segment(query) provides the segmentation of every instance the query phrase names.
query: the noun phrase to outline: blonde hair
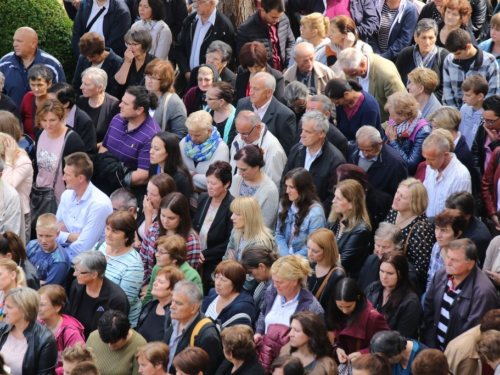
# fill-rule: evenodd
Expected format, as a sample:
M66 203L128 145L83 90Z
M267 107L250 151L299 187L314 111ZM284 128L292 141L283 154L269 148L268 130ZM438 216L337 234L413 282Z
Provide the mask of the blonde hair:
M462 119L460 112L456 109L452 107L448 106L444 106L439 108L430 114L428 118L428 122L432 123L433 127L437 128L441 128L450 131L458 131L459 125L461 123Z
M454 140L452 135L450 131L445 129L439 128L441 129L436 129L432 131L430 135L425 139L422 145L422 148L428 149L433 146L439 151L443 153L448 152L454 152Z
M336 239L332 231L325 228L321 228L314 231L309 235L308 240L312 241L319 247L323 250L324 254L324 260L328 267L332 267L338 262L340 258Z
M202 131L206 132L212 128L212 124L213 120L211 115L206 111L200 110L190 114L185 123L188 130L193 131Z
M420 180L419 180L412 177L402 181L399 185L399 187L404 186L408 188L410 192L410 210L413 215L419 216L426 212L428 204L428 195L426 189Z
M85 361L89 361L94 362L95 358L92 348L84 346L81 342L77 342L72 346L66 347L62 355L62 359L67 362L77 363Z
M23 155L28 156L28 155L23 149L19 147L16 140L10 135L9 134L0 132L0 156L2 156L2 159L5 159L5 151L4 140L6 139L10 139L14 141L15 148L16 152L14 159L14 163L18 156L19 156Z
M435 71L431 69L427 68L423 68L419 67L414 69L408 74L408 78L413 84L420 85L424 87L424 92L428 95L432 94L435 91L439 84L439 79Z
M310 28L317 31L319 37L323 39L328 35L330 28L330 21L328 17L324 17L321 13L315 12L301 18L300 23L302 25L306 25Z
M307 259L300 255L286 255L288 256L281 257L275 262L271 268L271 274L279 276L287 280L299 280L300 285L306 287L307 277L312 275L312 270L309 263Z
M36 223L36 228L42 227L48 229L57 231L58 227L58 220L56 216L54 214L50 213L46 213L39 216Z
M342 181L335 186L335 189L340 191L342 195L348 202L352 204L352 208L346 216L347 223L345 231L350 231L355 228L359 221L363 221L371 231L371 223L367 212L365 200L365 193L363 187L358 181L351 179L347 179ZM331 213L328 220L332 222L336 222L341 220L341 215L337 213L332 205Z
M419 109L419 104L413 95L407 92L395 92L387 98L387 102L385 106L384 105L384 110L389 111L390 108L399 115L403 116L405 115L412 119L417 117Z
M21 267L16 264L13 260L6 258L1 258L0 261L0 267L2 267L6 269L9 273L14 272L16 272L16 276L15 281L18 286L20 286L27 287L26 278L24 271Z

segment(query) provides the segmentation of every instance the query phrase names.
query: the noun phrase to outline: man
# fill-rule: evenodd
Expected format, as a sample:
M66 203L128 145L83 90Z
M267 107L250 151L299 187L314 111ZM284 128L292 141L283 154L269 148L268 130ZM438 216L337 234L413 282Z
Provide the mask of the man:
M4 88L5 92L15 103L18 109L20 108L24 95L31 90L28 79L28 70L34 65L39 64L43 64L49 68L53 74L53 83L58 82L65 82L66 78L61 63L55 58L49 54L38 48L38 35L32 28L26 27L21 27L15 32L13 40L14 52L8 53L0 59L0 70L5 76L5 84Z
M372 126L366 125L360 128L356 133L356 143L350 145L349 154L347 160L348 163L354 164L364 169L367 173L369 183L376 189L383 191L392 196L394 196L399 185L399 183L408 177L408 172L406 164L398 152L384 143L378 130Z
M126 187L133 187L147 184L149 177L148 171L150 163L149 151L150 151L152 138L161 130L154 120L149 114L149 109L156 109L158 102L156 95L152 95L142 86L129 86L126 91L119 106L120 108L120 114L115 116L111 122L99 150L99 154L108 151L115 155L131 172L127 173L123 182Z
M464 191L471 192L471 177L469 172L452 151L448 137L452 137L448 130L441 129L437 129L428 136L422 145L422 154L426 161L427 166L425 175L425 179L423 183L427 190L429 201L427 208L427 216L431 218L442 212L445 208L445 202L448 196L454 192L459 191Z
M303 82L294 81L290 82L285 86L284 91L283 99L287 106L289 108L293 111L295 115L296 123L299 123L306 109L309 96L310 95L308 87ZM300 136L300 133L295 135Z
M188 346L193 346L190 343L194 337L194 346L201 348L207 352L210 358L210 363L207 375L214 375L216 372L222 359L222 347L217 328L215 326L200 310L203 298L199 286L190 281L184 280L177 282L174 288L172 298L171 308L170 308L172 323L165 333L163 341L168 345L170 349L168 369L169 374L176 375L176 370L172 363L175 356Z
M137 215L137 199L131 190L124 188L120 188L115 191L111 194L110 198L112 205L113 211L126 211L130 213L135 216Z
M296 128L296 122L294 113L288 108L277 100L273 95L276 88L276 80L272 75L266 72L260 72L250 79L250 93L249 97L243 98L238 101L236 112L237 114L244 110L249 110L258 114L262 122L265 123L269 131L278 139L287 155L288 155L293 144ZM233 127L230 132L229 137L229 145L235 137L235 128Z
M81 252L92 248L99 240L104 239L104 233L106 218L113 212L110 199L90 182L93 172L93 165L88 155L82 152L77 152L66 157L63 178L66 185L66 191L62 194L56 215L58 220L60 233L57 238L58 243L66 248L70 261Z
M333 187L332 178L338 166L345 163L345 159L341 152L326 139L326 134L329 128L329 122L325 115L318 111L314 110L303 115L302 122L301 144L296 145L291 149L289 157L283 172L283 177L291 170L298 167L302 167L308 170L311 174L318 195L325 209L325 215L328 216L332 204L333 196Z
M124 1L118 0L93 0L87 2L86 6L80 6L76 15L73 26L73 33L71 43L72 49L77 57L80 55L79 46L80 39L84 34L92 31L98 34L104 39L106 47L108 47L120 56L124 55L126 48L124 40L124 36L131 26L131 17L130 12Z
M489 279L477 266L477 249L470 239L459 239L451 242L447 251L444 267L437 271L432 280L425 298L421 341L430 348L445 349L449 342L464 332L479 324L486 312L499 307L499 302L495 288Z
M6 230L10 230L22 238L24 243L25 235L25 223L21 205L20 197L15 188L2 180L2 176L4 168L4 162L2 158L0 158L0 233L4 233Z
M177 42L170 52L170 59L176 61L182 78L188 83L190 79L191 70L206 62L207 49L212 42L216 40L220 40L228 44L234 52L235 44L235 32L231 21L223 14L216 9L219 0L199 0L193 2L193 7L195 11L184 20L182 26Z
M417 23L414 34L415 45L407 47L401 50L396 61L396 66L405 87L408 81L408 74L417 67L429 68L435 72L439 78L439 87L433 92L440 101L443 93L443 65L444 61L449 54L447 50L436 45L438 31L438 27L435 20L428 18L424 18Z
M476 340L480 337L482 332L486 332L492 330L500 331L500 310L496 309L487 312L481 320L480 325L474 327L465 332L451 341L446 348L445 352L450 368L454 374L467 375L474 375L481 374L482 364L479 355L476 350L475 345Z
M499 68L494 56L474 46L471 42L470 36L465 30L459 29L451 31L447 37L445 47L450 53L444 61L443 68L443 105L451 106L459 110L463 103L463 97L462 84L467 77L476 74L482 75L488 82L489 87L487 97L498 93L500 88L499 73Z
M388 97L397 91L406 92L407 91L393 62L375 54L366 55L354 48L347 48L342 51L339 56L338 61L341 68L347 76L354 77L358 77L358 82L365 91L375 97L379 104L382 123L389 120L388 112L384 108Z
M267 126L263 123L258 115L252 111L244 110L239 113L235 120L235 126L237 135L231 144L230 157L230 163L233 169L233 175L238 173L234 157L238 150L248 145L254 144L260 147L264 152L265 167L261 170L280 187L282 173L287 160L287 157L283 148L275 136L268 130Z
M308 87L310 95L321 94L325 94L325 87L329 80L336 78L336 76L333 70L319 62L315 61L315 50L313 44L306 42L301 42L295 48L293 59L296 63L284 73L285 85L287 85L291 82L298 81L303 83Z
M237 33L237 39L236 56L239 56L240 51L244 44L255 41L263 43L267 51L269 65L278 71L282 71L288 66L295 40L290 26L290 22L288 18L285 14L285 6L283 0L261 0L261 7L238 28Z

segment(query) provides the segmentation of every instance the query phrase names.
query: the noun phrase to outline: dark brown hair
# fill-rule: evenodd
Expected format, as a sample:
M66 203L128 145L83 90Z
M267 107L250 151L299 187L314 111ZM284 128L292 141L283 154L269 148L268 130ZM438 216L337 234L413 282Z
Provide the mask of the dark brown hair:
M449 375L449 367L446 356L445 357L444 353L437 349L425 349L418 354L413 361L411 367L411 371L413 375Z
M465 214L461 211L457 209L446 209L434 217L436 218L434 221L436 226L443 228L450 225L453 231L455 236L458 236L459 232L463 233L468 223Z
M85 176L87 182L91 180L94 171L93 164L87 153L83 152L76 152L69 155L64 158L66 166L73 166L74 170L76 176L83 175Z
M62 314L62 310L63 310L66 304L67 295L64 289L59 285L52 284L48 285L43 285L38 291L39 295L45 294L49 299L52 305L57 307L61 307L59 314Z
M309 337L308 348L310 352L314 354L317 359L324 357L332 357L331 343L330 342L327 334L327 330L323 320L319 315L310 311L301 311L292 315L290 319L290 324L293 320L297 320L301 324L303 333ZM291 352L293 352L298 349L292 347Z
M211 164L208 169L206 173L206 177L213 175L222 182L223 185L229 183L228 189L231 185L232 181L232 169L231 165L227 162L219 160Z
M180 281L186 279L185 274L179 269L171 266L167 266L162 268L156 273L156 279L159 276L163 275L169 282L169 290L173 290L174 286ZM176 235L175 235L177 237L181 237ZM170 236L173 237L175 236Z
M135 218L130 212L126 211L117 211L110 214L106 220L106 225L115 230L124 232L126 240L125 246L131 246L134 241L135 237L135 233L137 229L137 223Z
M160 210L167 208L175 214L180 216L180 221L178 226L175 233L180 235L187 241L188 238L192 229L190 214L190 209L189 204L186 198L180 192L174 192L169 194L161 200L160 205ZM163 226L160 219L159 224L159 235L161 236L166 235L166 230Z
M225 260L218 264L214 271L214 275L220 274L228 279L232 282L233 286L233 292L241 292L246 279L247 272L244 266L240 263L234 260Z
M265 162L263 156L263 152L259 146L255 145L247 145L237 151L234 157L235 161L241 160L252 168L257 166L260 168L264 168Z
M171 259L177 261L177 266L179 266L185 262L187 258L187 244L185 239L179 235L172 235L168 236L164 235L157 238L155 245L156 249L160 246L164 247L169 253Z
M352 368L356 370L365 370L368 374L373 375L392 375L391 365L388 359L383 353L368 354L363 355L352 362Z
M187 347L174 357L173 362L174 367L188 375L198 375L200 371L204 375L206 375L209 367L210 359L207 353L203 349L196 347Z
M261 42L250 42L245 44L244 44L240 51L239 56L240 63L243 68L246 69L249 67L257 66L262 67L267 67L268 55L266 48Z
M230 354L236 359L245 361L253 357L255 353L255 345L253 337L253 330L249 326L240 324L226 328L221 332L220 336L224 351L226 354Z
M86 57L91 57L96 54L101 55L105 50L105 43L103 39L100 35L95 32L88 32L81 37L79 41L79 50L80 54Z
M177 187L175 182L169 174L165 173L161 173L154 176L148 181L158 188L159 194L162 199L169 194L177 191Z
M28 257L26 251L25 246L21 238L15 233L11 231L7 230L2 235L0 232L0 254L5 256L10 253L13 261L18 265L22 260L26 260Z

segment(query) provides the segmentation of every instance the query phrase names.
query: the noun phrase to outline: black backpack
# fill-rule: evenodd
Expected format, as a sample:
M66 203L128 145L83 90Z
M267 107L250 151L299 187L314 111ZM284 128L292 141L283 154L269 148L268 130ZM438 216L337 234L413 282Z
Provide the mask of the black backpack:
M97 154L94 160L94 172L91 180L93 184L107 195L109 196L116 190L123 187L122 182L125 175L122 164L117 156L108 151L106 152Z

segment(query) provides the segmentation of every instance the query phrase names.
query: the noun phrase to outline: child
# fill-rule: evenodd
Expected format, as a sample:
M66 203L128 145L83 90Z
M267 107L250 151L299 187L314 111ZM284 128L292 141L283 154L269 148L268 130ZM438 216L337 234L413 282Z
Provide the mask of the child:
M477 130L481 123L482 119L482 104L484 99L488 92L489 87L488 83L484 77L478 74L475 74L468 77L462 84L463 97L462 99L464 103L460 109L460 113L462 117L459 127L460 134L464 136L466 140L467 146L471 149Z
M482 50L491 54L496 58L498 64L500 65L500 13L497 13L491 18L490 25L491 28L490 33L491 38L484 41L477 46Z
M56 240L59 234L58 225L58 220L55 215L48 213L40 216L37 221L36 225L37 239L29 242L27 248L28 257L31 263L37 268L37 272L41 285L48 284L54 284L61 285L64 289L67 275L70 269L70 260L64 249L60 247Z

